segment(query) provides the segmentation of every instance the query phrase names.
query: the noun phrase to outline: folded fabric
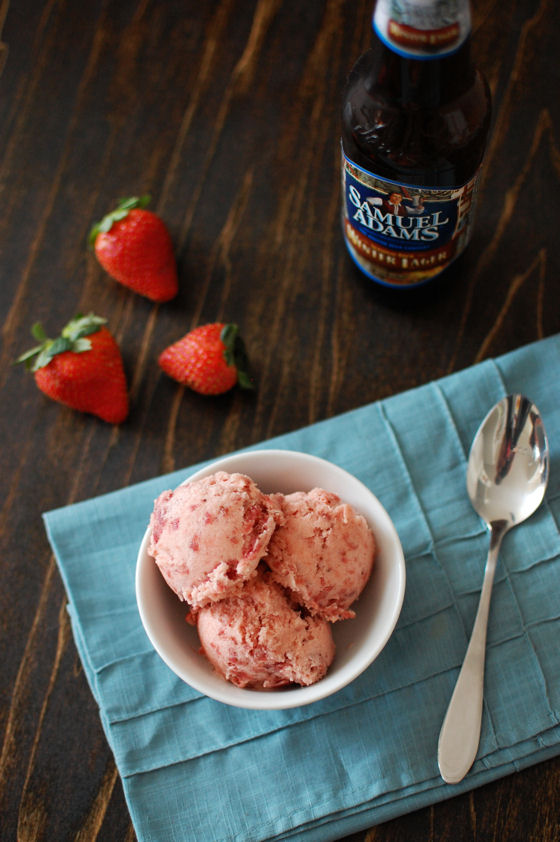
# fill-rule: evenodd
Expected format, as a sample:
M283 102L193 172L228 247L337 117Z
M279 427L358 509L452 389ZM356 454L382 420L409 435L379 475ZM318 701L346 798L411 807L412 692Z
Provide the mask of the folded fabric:
M392 638L373 665L349 686L328 699L295 710L259 712L234 708L206 698L179 680L153 650L142 627L136 606L134 584L136 555L157 493L180 483L200 465L45 514L45 526L65 584L75 640L120 774L138 840L228 842L286 839L327 842L477 786L560 753L559 559L560 475L560 386L549 374L560 369L560 336L554 336L426 385L256 445L305 451L331 460L357 476L375 493L394 521L406 556L407 588L401 616ZM458 785L445 785L439 775L436 758L438 734L465 651L475 615L488 546L488 533L469 503L465 488L466 459L475 430L493 403L510 392L522 392L539 406L551 445L550 481L545 499L537 513L509 533L503 542L495 581L488 634L484 713L479 753L470 774Z

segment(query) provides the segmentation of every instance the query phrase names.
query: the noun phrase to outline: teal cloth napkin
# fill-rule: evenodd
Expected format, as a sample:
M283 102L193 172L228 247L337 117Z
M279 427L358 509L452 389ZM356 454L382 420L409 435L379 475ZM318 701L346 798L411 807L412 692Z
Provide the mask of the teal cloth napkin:
M560 477L560 336L554 336L439 380L258 445L306 451L331 460L357 476L376 494L395 522L406 556L407 588L401 616L391 640L374 664L349 686L326 700L287 711L259 712L236 709L208 699L177 679L151 648L137 613L134 584L136 554L157 493L175 486L200 465L45 514L46 529L65 584L75 640L117 764L138 839L160 842L255 842L269 838L327 842L490 781L560 753L559 557ZM543 505L532 518L509 533L503 543L494 588L488 637L485 700L479 755L470 773L459 785L447 786L438 775L436 753L439 730L465 652L476 609L489 539L465 492L465 467L470 444L480 422L495 401L513 391L523 392L539 406L552 447L550 481Z

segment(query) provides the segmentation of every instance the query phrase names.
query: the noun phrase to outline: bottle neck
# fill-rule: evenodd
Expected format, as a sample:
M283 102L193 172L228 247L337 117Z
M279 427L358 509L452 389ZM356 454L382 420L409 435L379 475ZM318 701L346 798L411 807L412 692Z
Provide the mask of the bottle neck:
M372 43L370 73L371 85L386 91L391 99L398 100L402 106L426 108L436 108L449 101L455 99L472 85L475 70L471 59L470 36L463 41L459 49L434 61L401 56L385 44L374 31L372 35Z

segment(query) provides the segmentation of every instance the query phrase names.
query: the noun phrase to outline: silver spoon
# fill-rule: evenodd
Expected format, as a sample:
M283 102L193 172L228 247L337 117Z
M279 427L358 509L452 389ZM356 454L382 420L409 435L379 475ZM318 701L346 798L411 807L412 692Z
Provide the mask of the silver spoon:
M468 494L475 510L487 524L490 534L490 545L478 609L466 655L440 733L438 745L438 765L443 779L450 784L459 782L468 772L474 761L479 746L482 712L486 635L491 593L500 544L507 531L530 516L542 502L548 480L549 448L542 420L537 407L521 394L512 394L497 403L483 421L474 439L469 456L466 481Z

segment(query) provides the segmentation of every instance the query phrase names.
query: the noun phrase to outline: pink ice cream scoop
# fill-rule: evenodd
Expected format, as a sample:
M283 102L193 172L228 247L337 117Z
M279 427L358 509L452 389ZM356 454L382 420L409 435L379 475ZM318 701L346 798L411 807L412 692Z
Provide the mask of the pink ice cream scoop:
M217 472L211 475L180 486L173 491L164 491L155 502L150 522L151 536L148 550L156 562L166 582L177 595L196 609L234 592L246 580L255 575L259 562L265 553L270 539L282 515L277 503L270 497L262 493L250 477L237 473Z
M286 495L273 495L284 514L284 522L279 524L271 539L265 560L271 570L274 580L290 591L296 601L300 603L312 614L330 621L352 618L356 615L350 608L363 589L372 571L376 549L374 536L366 520L335 494L316 488L309 492L297 492Z
M213 603L197 612L197 624L202 650L216 671L224 678L237 686L258 689L271 689L294 683L307 686L321 679L325 674L334 657L335 649L330 624L319 618L304 616L294 605L286 592L265 573L253 578L245 584L238 594Z

